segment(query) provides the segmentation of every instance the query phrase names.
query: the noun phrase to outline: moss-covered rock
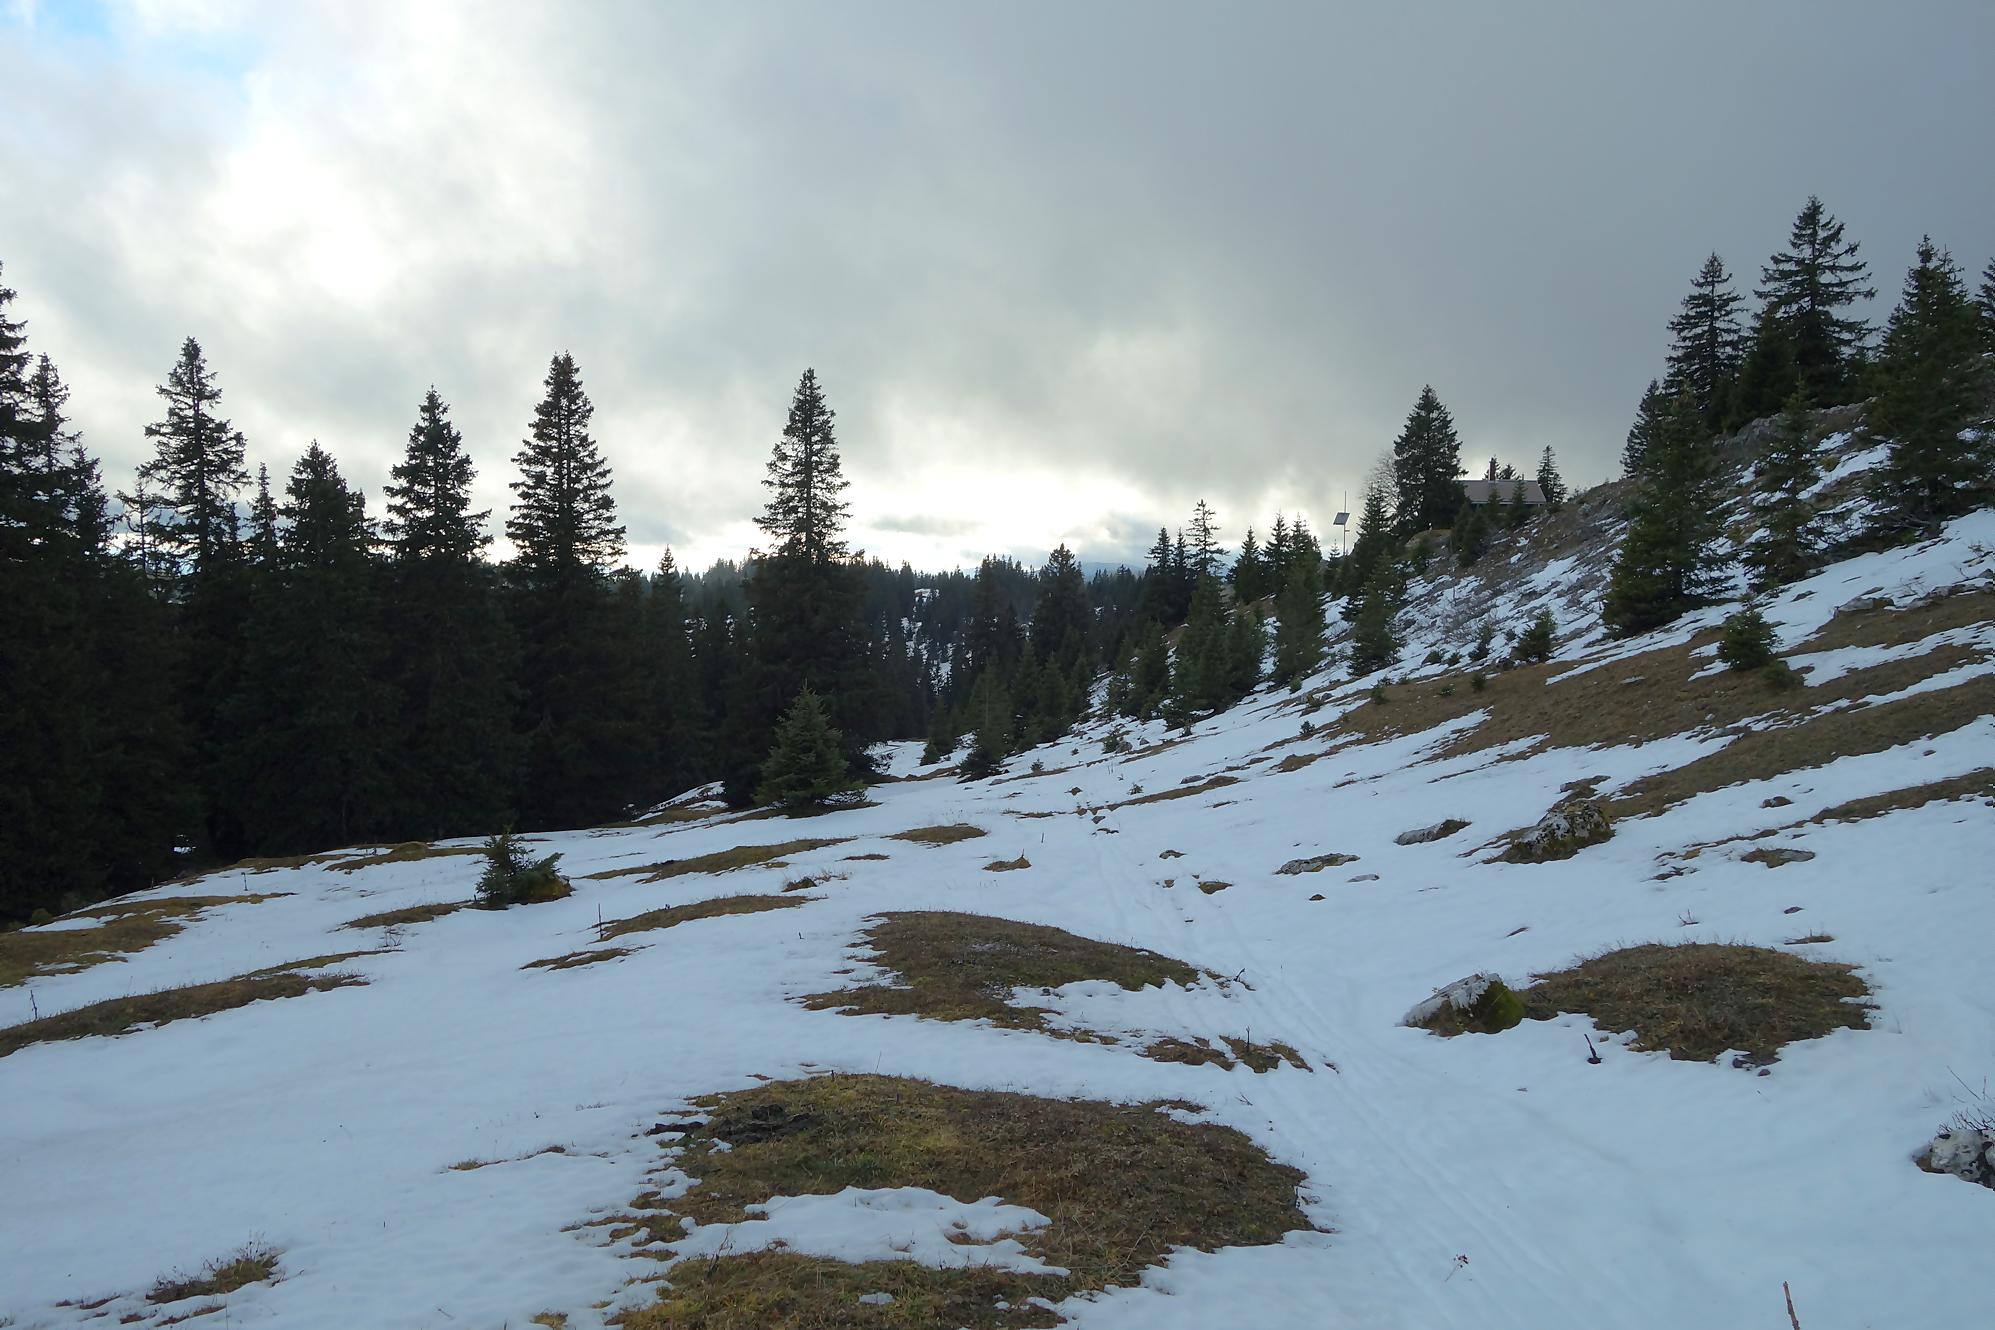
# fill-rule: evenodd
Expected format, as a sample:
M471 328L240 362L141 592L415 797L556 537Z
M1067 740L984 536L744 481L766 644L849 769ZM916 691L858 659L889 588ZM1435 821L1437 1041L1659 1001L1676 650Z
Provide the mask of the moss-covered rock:
M1535 863L1570 858L1582 848L1610 839L1613 833L1610 819L1598 801L1581 798L1566 800L1553 807L1532 829L1513 841L1503 857L1510 862Z
M1404 1024L1426 1029L1445 1036L1467 1033L1499 1033L1520 1023L1524 1015L1524 1006L1517 994L1496 974L1476 973L1443 986L1408 1012Z

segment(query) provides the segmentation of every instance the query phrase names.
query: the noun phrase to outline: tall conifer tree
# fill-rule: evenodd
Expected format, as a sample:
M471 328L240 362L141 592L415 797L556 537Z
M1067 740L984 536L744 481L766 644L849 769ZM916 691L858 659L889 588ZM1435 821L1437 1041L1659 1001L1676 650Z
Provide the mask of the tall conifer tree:
M1897 530L1919 530L1968 510L1985 499L1995 444L1984 432L1972 440L1961 437L1980 417L1990 371L1980 352L1972 309L1959 270L1948 253L1923 238L1899 302L1890 318L1877 371L1879 389L1867 428L1885 440L1890 453L1877 475L1879 496Z
M1668 324L1673 339L1667 360L1671 382L1689 392L1708 430L1716 431L1722 423L1730 387L1743 353L1744 338L1736 311L1743 297L1731 289L1731 278L1718 254L1708 255L1678 313Z
M494 833L513 821L521 752L515 733L515 645L500 604L498 581L482 556L491 539L482 529L490 512L470 510L474 468L446 404L433 386L421 401L403 453L385 489L386 510L389 664L397 711L391 739L392 800L398 831L426 839Z
M1694 399L1682 391L1672 401L1649 447L1638 496L1630 506L1631 521L1613 568L1602 617L1620 635L1639 633L1671 622L1688 610L1706 603L1716 594L1724 558L1716 543L1721 531L1716 464Z
M1433 528L1451 526L1462 499L1460 441L1450 414L1430 385L1424 386L1393 449L1393 472L1397 489L1397 524L1402 534L1409 535Z
M1793 351L1796 368L1811 400L1825 406L1845 402L1856 387L1856 374L1869 333L1868 324L1846 312L1859 300L1872 298L1877 293L1868 283L1868 266L1857 258L1859 243L1844 239L1844 225L1830 214L1818 198L1811 195L1792 226L1788 249L1773 255L1762 271L1762 286L1756 292Z

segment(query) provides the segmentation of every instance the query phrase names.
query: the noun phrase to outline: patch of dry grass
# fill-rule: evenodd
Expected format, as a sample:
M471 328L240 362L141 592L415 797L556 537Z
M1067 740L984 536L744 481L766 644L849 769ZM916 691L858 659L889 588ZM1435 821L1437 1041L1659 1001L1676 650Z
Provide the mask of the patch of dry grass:
M482 851L478 846L439 846L424 842L405 842L355 857L340 859L328 865L333 871L350 872L365 868L397 863L422 861L437 858L481 855Z
M1910 810L1935 802L1975 799L1995 804L1995 768L1984 768L1963 775L1884 792L1844 802L1825 809L1808 820L1818 824L1834 821L1857 821L1882 816L1890 812Z
M1014 859L1008 860L995 860L983 865L983 870L989 872L1004 872L1028 869L1032 866L1029 859L1022 855Z
M971 824L958 823L918 828L893 834L890 839L934 846L947 845L981 837L987 834L984 830Z
M0 988L17 985L41 975L72 973L105 962L118 961L179 933L192 918L207 910L231 904L254 904L289 893L270 893L233 896L193 896L102 905L67 917L103 921L89 928L26 928L0 934Z
M1186 1065L1215 1065L1226 1071L1243 1064L1258 1075L1272 1071L1285 1063L1301 1070L1312 1070L1308 1063L1291 1045L1278 1041L1263 1044L1231 1036L1222 1038L1223 1048L1202 1037L1187 1040L1174 1037L1159 1039L1141 1050L1143 1056L1155 1061Z
M617 959L634 953L638 948L609 947L582 950L526 963L520 968L524 969L541 968L555 970L564 970Z
M295 997L314 992L365 984L365 978L347 973L302 973L301 969L366 953L348 953L254 972L231 979L162 990L103 1001L0 1029L0 1058L37 1043L97 1036L118 1036L146 1027L206 1016L263 1000Z
M924 911L883 914L863 935L874 954L868 959L897 978L895 986L876 984L806 997L803 1002L814 1009L839 1009L851 1014L911 1014L939 1020L985 1020L997 1025L1077 1037L1073 1032L1049 1029L1044 1023L1045 1008L1012 1005L1013 989L1055 987L1083 980L1108 980L1130 990L1173 983L1190 987L1202 977L1201 970L1154 952L1086 938L1053 927L956 912Z
M1755 1062L1771 1062L1786 1043L1821 1037L1839 1028L1868 1028L1867 1008L1860 1003L1870 992L1851 965L1809 960L1767 948L1735 944L1651 943L1609 951L1565 970L1543 975L1531 986L1517 991L1530 1019L1547 1019L1566 1012L1585 1014L1606 1031L1633 1032L1635 1049L1668 1051L1673 1059L1710 1060L1729 1050L1742 1050Z
M1240 783L1239 777L1223 774L1218 774L1204 780L1182 785L1166 790L1139 795L1107 806L1113 809L1164 802L1196 796Z
M713 874L766 864L779 864L786 857L844 843L851 838L802 839L772 844L746 845L690 858L606 870L586 875L589 880L608 880L638 875L644 883L654 883L685 875Z
M474 906L476 902L465 900L461 901L427 903L361 916L339 926L345 929L360 929L405 926L431 921Z
M159 1279L146 1295L149 1302L161 1304L199 1297L222 1297L252 1283L275 1281L280 1253L259 1243L251 1243L233 1254L210 1262L201 1273L190 1277L179 1273Z
M648 911L625 919L608 922L600 929L599 940L604 941L634 933L669 928L688 922L726 916L750 914L795 907L822 898L794 894L790 895L745 895L716 898Z
M1309 1224L1295 1204L1301 1173L1273 1162L1245 1136L1229 1128L1181 1122L1154 1105L1135 1106L964 1090L888 1076L841 1075L769 1084L703 1101L711 1119L688 1136L672 1162L696 1180L688 1193L665 1204L703 1224L748 1219L747 1207L777 1196L835 1193L845 1188L925 1187L969 1202L991 1195L1045 1214L1047 1227L1017 1236L1026 1250L1069 1275L1026 1275L983 1267L943 1270L901 1260L851 1264L775 1250L675 1266L655 1305L622 1314L625 1330L840 1330L864 1326L893 1330L1049 1326L1061 1319L1029 1299L1053 1300L1114 1285L1131 1286L1174 1249L1270 1244ZM878 1307L858 1303L868 1292L887 1292L894 1300Z

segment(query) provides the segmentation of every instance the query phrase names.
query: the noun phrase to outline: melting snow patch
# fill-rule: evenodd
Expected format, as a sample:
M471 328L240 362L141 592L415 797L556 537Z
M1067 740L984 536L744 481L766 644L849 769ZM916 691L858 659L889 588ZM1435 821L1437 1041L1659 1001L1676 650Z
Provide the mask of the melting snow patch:
M1040 1212L989 1197L968 1204L927 1188L847 1189L835 1194L780 1197L746 1208L761 1218L701 1226L675 1248L677 1260L720 1256L779 1247L798 1253L856 1263L902 1259L937 1268L998 1268L1020 1273L1066 1275L1065 1269L1048 1265L1027 1253L1019 1242L1005 1235L1041 1229L1050 1221Z

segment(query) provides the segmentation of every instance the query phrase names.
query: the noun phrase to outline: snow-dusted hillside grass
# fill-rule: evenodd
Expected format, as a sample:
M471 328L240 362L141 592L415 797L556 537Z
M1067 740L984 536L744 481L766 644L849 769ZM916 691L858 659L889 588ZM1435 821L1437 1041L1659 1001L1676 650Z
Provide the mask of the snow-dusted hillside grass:
M1785 1281L1805 1329L1981 1325L1995 1302L1995 1193L1914 1167L1913 1157L1995 1068L1986 930L1995 848L1995 513L1981 512L1924 545L1852 558L1780 593L1765 608L1810 686L1792 693L1709 671L1714 608L1648 638L1607 644L1588 618L1598 558L1574 554L1416 586L1407 659L1382 705L1332 671L1299 694L1262 694L1182 735L1124 726L1137 752L1106 755L1101 721L974 786L934 777L879 786L872 806L799 821L719 815L538 837L578 888L563 902L354 930L351 919L469 896L479 862L465 855L221 872L147 898L262 896L189 914L184 929L117 960L0 989L0 1023L358 950L336 966L367 981L111 1037L35 1043L0 1059L0 1324L59 1327L164 1321L217 1301L148 1302L154 1282L259 1242L280 1253L276 1280L231 1292L210 1325L519 1327L546 1311L579 1328L649 1301L664 1264L610 1224L645 1190L683 1191L653 1126L693 1115L694 1098L834 1070L1119 1102L1178 1101L1187 1120L1228 1124L1307 1177L1298 1201L1313 1226L1272 1245L1178 1252L1134 1286L1059 1305L1086 1327L1783 1327ZM1400 1022L1436 986L1484 970L1518 983L1622 943L1737 941L1853 964L1871 991L1870 1025L1787 1046L1770 1067L1676 1060L1571 1015L1446 1040ZM1029 997L1053 1031L813 1009L796 999L877 979L859 939L878 912L967 911L1148 949L1224 978L1138 989L1087 981ZM890 1190L810 1198L729 1230L697 1229L678 1254L705 1258L782 1239L799 1251L861 1259L1031 1263L1036 1216L1010 1199ZM1614 838L1559 863L1504 864L1495 850L1579 783L1619 815ZM1518 625L1543 604L1562 622L1556 659L1470 689L1467 667L1418 663L1465 649L1482 614ZM725 896L776 895L806 875L803 903L600 938L603 924ZM1154 1040L1290 1045L1310 1069L1176 1064L1141 1055ZM590 875L799 839L826 843L724 873ZM894 834L961 822L984 836L931 845ZM563 968L521 968L604 946L629 953ZM1425 844L1395 838L1452 817L1469 825ZM1321 871L1278 875L1287 860L1353 855ZM1055 1037L1062 1028L1119 1036L1113 1043Z

